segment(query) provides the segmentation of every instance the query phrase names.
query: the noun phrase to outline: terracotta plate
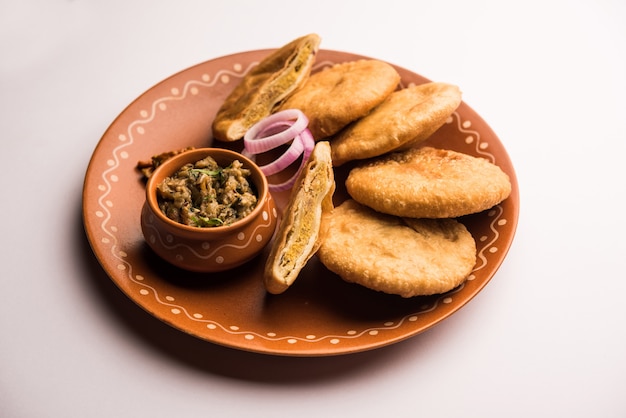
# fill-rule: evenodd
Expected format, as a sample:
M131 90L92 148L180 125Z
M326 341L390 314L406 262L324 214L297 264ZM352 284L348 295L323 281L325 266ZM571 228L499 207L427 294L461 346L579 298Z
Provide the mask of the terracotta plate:
M212 118L225 97L251 68L271 50L259 50L231 55L204 62L172 76L150 89L129 105L109 127L95 149L86 174L83 196L83 212L85 229L94 252L105 271L125 294L152 315L178 329L205 340L233 348L263 353L294 356L322 356L352 353L382 347L411 337L435 325L458 310L475 296L492 278L505 257L514 236L518 218L518 188L513 167L505 149L492 130L473 110L463 103L448 121L429 141L432 145L486 158L499 165L512 178L513 192L509 199L488 211L461 219L476 239L478 250L477 265L465 284L447 294L407 299L368 290L357 285L347 283L325 269L314 257L293 286L282 295L269 295L264 290L261 275L267 252L242 267L219 274L195 274L172 267L153 254L144 241L140 228L139 217L144 198L144 185L135 169L136 163L160 152L187 147L223 146L211 139ZM323 50L318 53L314 72L330 64L367 57L342 52ZM398 67L404 86L426 82L426 78ZM341 168L336 172L337 181L336 204L347 198L343 183L347 168ZM277 196L278 205L284 205L284 196Z

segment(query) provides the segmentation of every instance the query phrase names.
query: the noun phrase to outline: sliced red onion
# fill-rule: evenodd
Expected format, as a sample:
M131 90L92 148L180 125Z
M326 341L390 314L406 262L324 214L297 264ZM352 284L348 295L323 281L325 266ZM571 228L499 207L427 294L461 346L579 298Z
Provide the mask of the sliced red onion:
M244 136L244 146L243 155L255 161L257 155L274 149L291 141L291 145L282 155L272 162L260 167L265 176L270 176L284 170L302 157L300 165L295 174L285 182L278 184L269 184L270 191L276 192L287 190L293 187L302 170L305 166L315 145L314 139L308 128L308 119L300 109L287 109L271 115L252 126Z
M287 143L300 132L293 132L293 126L295 121L291 120L284 120L275 122L268 126L258 133L256 137L244 139L244 148L247 152L255 154L260 154L271 150Z
M267 176L275 174L283 170L293 163L303 152L305 147L300 135L297 135L293 140L289 148L278 158L270 163L259 167L263 173Z
M287 109L273 114L258 122L249 129L244 136L244 147L250 153L257 154L271 150L290 141L307 127L308 123L308 119L300 109ZM278 127L284 127L286 128L277 132L273 131ZM290 126L285 125L290 124Z
M277 192L284 191L292 188L309 159L315 144L314 138L308 128L305 128L293 141L302 143L304 148L300 165L298 169L294 175L283 183L275 184L270 184L269 187L270 191Z
M291 120L287 120L283 121L278 121L271 124L261 131L255 139L256 140L262 139L272 135L278 134L294 125L295 121Z

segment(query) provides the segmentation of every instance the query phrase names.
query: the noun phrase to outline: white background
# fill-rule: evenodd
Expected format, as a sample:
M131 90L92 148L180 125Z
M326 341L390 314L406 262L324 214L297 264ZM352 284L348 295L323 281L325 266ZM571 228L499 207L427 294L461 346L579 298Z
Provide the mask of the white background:
M626 3L622 1L393 1L254 1L0 0L0 215L0 417L320 417L324 416L399 417L626 417L626 232L624 214L626 150ZM486 288L464 308L429 331L389 348L334 358L283 358L235 351L188 337L146 314L118 290L95 261L82 231L81 188L89 158L108 125L137 96L171 74L211 58L246 50L277 47L310 31L322 35L322 48L353 52L386 60L432 79L460 85L466 102L490 124L508 150L517 171L521 198L521 213L516 238L502 267Z

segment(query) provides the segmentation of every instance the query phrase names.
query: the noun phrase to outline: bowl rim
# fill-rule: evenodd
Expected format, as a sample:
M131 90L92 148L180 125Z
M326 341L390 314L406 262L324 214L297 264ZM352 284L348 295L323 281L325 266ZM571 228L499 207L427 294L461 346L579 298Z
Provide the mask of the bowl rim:
M224 148L210 147L203 147L184 151L168 159L158 166L147 180L145 188L145 203L150 209L154 216L170 228L187 234L191 233L203 236L220 235L247 225L255 219L263 210L263 203L267 198L269 193L269 185L266 177L256 163L249 158L238 152ZM158 207L156 188L159 182L164 178L171 175L186 163L199 161L207 156L215 157L216 153L220 155L217 159L219 164L223 165L219 160L240 160L244 167L251 170L251 178L257 190L257 204L251 213L242 218L228 225L209 227L200 227L185 225L169 218Z

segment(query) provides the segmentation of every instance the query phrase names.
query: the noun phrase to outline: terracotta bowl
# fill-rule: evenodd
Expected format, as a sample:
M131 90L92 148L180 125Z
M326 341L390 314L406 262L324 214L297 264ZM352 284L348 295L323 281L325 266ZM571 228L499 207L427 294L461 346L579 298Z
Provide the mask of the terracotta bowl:
M239 266L258 255L271 240L277 224L277 211L274 200L268 189L267 180L255 163L237 152L216 148L201 148L182 153L168 160L156 169L146 184L146 199L141 214L141 228L146 242L159 256L177 267L196 272L215 272L227 270ZM258 194L258 204L249 215L229 225L203 228L185 225L170 219L162 213L158 206L156 188L163 179L174 174L179 168L188 163L193 163L211 155L221 167L226 166L236 159L242 162L243 166L251 171L251 181L255 184Z

